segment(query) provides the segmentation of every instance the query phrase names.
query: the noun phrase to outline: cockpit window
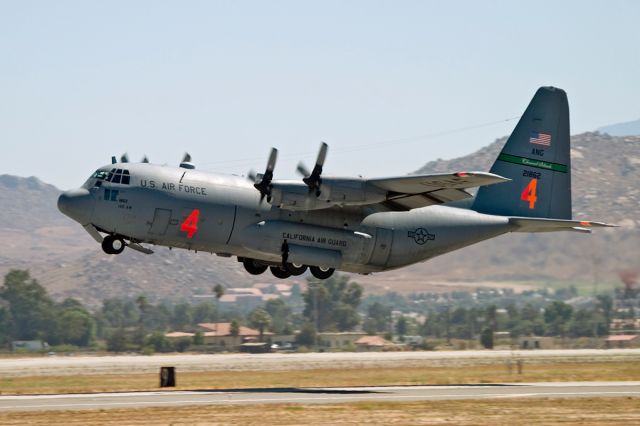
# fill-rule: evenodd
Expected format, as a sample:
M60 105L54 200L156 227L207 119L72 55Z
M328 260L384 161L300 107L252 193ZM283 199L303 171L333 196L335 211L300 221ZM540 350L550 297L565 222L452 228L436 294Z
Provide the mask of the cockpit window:
M106 171L103 171L99 170L94 173L93 177L99 180L103 180L107 178L108 174Z
M119 183L127 185L131 184L130 183L130 174L128 170L118 169L112 169L108 176L106 180L112 183Z

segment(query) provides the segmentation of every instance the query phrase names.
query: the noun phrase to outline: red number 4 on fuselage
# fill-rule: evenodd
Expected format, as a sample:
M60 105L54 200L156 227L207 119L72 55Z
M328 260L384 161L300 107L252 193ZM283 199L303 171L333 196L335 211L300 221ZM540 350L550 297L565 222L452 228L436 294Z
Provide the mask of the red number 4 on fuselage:
M199 209L194 209L186 219L180 226L180 230L187 233L187 238L191 239L198 229L197 224L199 217Z

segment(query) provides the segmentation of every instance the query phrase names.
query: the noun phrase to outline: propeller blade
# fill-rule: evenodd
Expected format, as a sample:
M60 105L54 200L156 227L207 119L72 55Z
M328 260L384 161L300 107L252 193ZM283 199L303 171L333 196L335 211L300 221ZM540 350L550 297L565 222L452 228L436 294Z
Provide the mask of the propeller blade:
M265 176L269 171L272 174L275 167L275 162L276 164L278 150L276 148L272 148L269 157L268 161Z
M299 162L296 169L298 173L304 177L306 177L310 176L311 172L308 169L304 164L303 162Z
M147 156L145 155L142 160L141 162L144 163L149 163L149 160Z
M192 159L189 153L186 152L183 157L182 161L183 163L186 162L191 162Z
M276 163L278 150L276 148L272 148L270 153L265 172L262 176L258 175L256 177L256 183L254 183L254 187L259 191L261 195L260 202L266 197L268 202L270 201L271 191L271 182L273 178L273 173Z
M252 168L247 174L247 179L253 182L254 183L256 183L257 180L257 176L254 170Z
M308 186L310 192L315 192L316 196L319 196L321 192L320 188L322 181L321 176L324 164L328 150L328 146L325 142L321 142L320 149L317 158L315 166L310 174L303 178L303 182Z
M317 165L323 166L325 161L328 150L328 144L324 142L321 142L320 148L317 159L316 164Z
M125 153L121 156L120 161L122 163L128 163L129 161L129 159L127 153Z

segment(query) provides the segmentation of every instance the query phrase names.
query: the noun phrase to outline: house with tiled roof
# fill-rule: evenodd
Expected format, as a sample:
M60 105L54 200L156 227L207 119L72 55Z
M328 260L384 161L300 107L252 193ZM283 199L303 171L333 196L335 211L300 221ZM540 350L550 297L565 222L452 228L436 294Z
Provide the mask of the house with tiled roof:
M393 343L387 340L380 336L374 335L367 335L362 337L355 341L355 344L359 351L381 351L386 348L390 347L395 346Z
M231 323L227 322L221 323L200 323L197 325L204 338L205 345L234 349L239 347L243 343L251 341L258 341L260 337L259 331L245 326L238 326L238 335L233 335L231 329ZM165 337L172 339L176 339L188 337L194 338L195 333L175 331L174 332L166 333ZM263 339L266 340L273 336L273 333L265 331L263 334Z

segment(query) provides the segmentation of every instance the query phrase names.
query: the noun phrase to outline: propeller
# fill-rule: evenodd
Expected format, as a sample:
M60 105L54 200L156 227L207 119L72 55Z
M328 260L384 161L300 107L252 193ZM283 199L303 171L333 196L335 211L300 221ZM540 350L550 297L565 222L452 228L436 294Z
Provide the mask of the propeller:
M297 170L303 177L303 181L309 188L309 192L314 192L317 197L321 194L320 188L322 181L321 176L328 149L328 145L324 142L322 142L318 153L315 166L311 172L309 172L307 167L301 162L297 165Z
M143 163L149 163L149 160L147 156L145 155L141 161Z
M120 161L122 163L128 163L129 161L129 159L127 153L125 153L121 156Z
M254 187L260 192L261 196L260 201L267 197L267 202L270 202L272 186L271 187L271 182L273 178L273 173L275 166L278 151L276 148L272 148L270 153L265 172L261 176L260 174L256 174L252 171L250 171L248 176L255 182Z
M192 159L189 153L185 152L184 157L183 155L182 163L189 162L191 162Z

